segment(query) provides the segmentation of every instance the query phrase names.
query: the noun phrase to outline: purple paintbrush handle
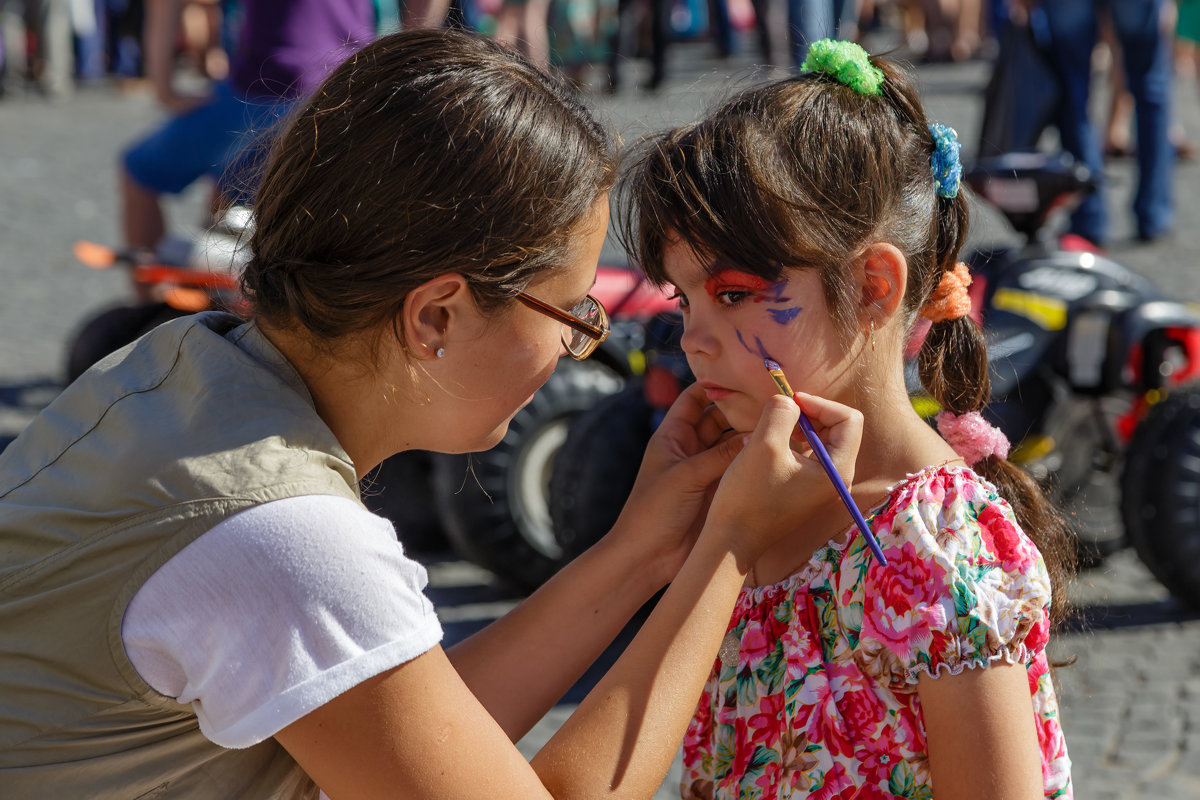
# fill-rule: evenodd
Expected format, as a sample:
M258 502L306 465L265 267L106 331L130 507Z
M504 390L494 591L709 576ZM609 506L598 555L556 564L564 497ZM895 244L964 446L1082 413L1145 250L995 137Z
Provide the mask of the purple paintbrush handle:
M841 498L845 506L854 519L857 526L864 536L873 554L881 565L886 565L887 561L877 541L868 526L826 450L807 416L801 410L798 425Z

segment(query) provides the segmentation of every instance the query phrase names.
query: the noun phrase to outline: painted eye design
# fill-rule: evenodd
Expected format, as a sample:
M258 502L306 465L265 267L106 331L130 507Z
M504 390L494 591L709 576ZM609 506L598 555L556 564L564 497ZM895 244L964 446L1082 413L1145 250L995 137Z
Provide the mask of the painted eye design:
M738 287L739 288L727 288L721 289L716 292L715 298L719 304L728 307L735 306L747 299L754 297L756 293L752 290Z

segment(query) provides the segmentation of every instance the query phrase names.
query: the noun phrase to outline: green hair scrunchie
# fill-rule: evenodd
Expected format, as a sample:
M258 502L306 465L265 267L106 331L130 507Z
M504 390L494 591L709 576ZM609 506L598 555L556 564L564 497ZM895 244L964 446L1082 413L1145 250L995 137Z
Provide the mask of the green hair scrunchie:
M881 94L884 76L882 71L870 63L868 54L858 43L828 39L822 39L811 44L806 58L802 66L803 72L821 72L827 74L860 94L877 96Z

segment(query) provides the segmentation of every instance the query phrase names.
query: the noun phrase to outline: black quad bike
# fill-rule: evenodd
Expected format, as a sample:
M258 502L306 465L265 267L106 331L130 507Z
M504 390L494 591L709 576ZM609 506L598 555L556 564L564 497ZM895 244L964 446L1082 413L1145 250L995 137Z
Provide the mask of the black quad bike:
M1066 157L1018 152L980 161L966 178L976 195L996 207L1026 242L1018 248L981 250L970 255L973 305L988 341L992 396L988 413L1014 444L1010 459L1026 468L1046 486L1076 532L1082 561L1093 564L1128 543L1172 594L1200 608L1200 380L1200 307L1166 296L1144 277L1096 250L1070 249L1045 234L1050 218L1093 188L1086 170ZM678 348L678 320L657 319L648 327L645 375L572 421L563 452L588 453L588 459L560 459L551 482L551 513L561 545L569 555L581 552L610 526L632 484L640 453L661 412L692 377ZM909 370L914 406L929 419L938 411L931 399L921 395L914 367Z

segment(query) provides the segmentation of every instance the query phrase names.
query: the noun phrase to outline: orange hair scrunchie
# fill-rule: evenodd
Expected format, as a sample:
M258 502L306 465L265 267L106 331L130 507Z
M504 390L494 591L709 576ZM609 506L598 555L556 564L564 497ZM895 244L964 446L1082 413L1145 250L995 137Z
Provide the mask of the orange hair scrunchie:
M935 323L962 318L971 312L971 301L967 290L973 280L966 263L959 262L954 269L944 273L939 283L920 311L921 316Z

